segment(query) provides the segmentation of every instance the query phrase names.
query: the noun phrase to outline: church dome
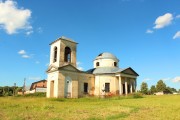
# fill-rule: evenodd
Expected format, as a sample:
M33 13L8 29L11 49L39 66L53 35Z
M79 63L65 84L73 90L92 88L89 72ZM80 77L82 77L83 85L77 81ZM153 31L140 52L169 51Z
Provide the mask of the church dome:
M96 58L95 60L102 59L111 59L118 60L116 56L110 53L106 52L99 54Z
M118 67L119 66L119 62L118 58L114 55L110 53L106 52L100 54L95 58L94 63L94 68L105 67Z

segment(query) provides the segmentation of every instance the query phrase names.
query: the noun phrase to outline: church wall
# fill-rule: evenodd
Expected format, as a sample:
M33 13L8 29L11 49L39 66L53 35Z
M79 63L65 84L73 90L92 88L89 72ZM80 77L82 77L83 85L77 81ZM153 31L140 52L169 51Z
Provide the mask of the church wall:
M116 62L117 64L117 66L119 66L118 63L118 61L116 61L112 59L97 59L99 60L95 60L93 64L94 64L94 68L98 67L96 65L96 64L98 61L100 65L98 66L101 67L114 67L114 62Z
M79 90L78 88L79 97L83 97L83 96L87 94L85 93L84 92L84 83L88 83L88 93L89 95L93 95L94 93L94 75L90 74L83 73L79 73L78 82L79 80Z
M58 94L58 98L64 98L65 95L64 94L65 80L65 76L64 75L59 73L59 81L58 79L59 83Z
M115 77L115 88L116 94L119 94L119 88L121 88L121 86L119 86L119 77Z
M52 65L59 66L60 56L59 58L60 50L60 41L58 41L56 42L51 45L50 52L50 64ZM57 47L57 61L55 62L53 62L54 54L54 48Z
M47 95L48 99L50 97L58 97L58 71L50 73L48 73L47 80ZM52 89L51 84L52 81L54 81L54 84L53 89L54 93L51 92Z
M116 94L116 77L112 75L96 75L95 78L95 95L102 95L106 94L102 91L105 89L105 83L110 83L110 93L115 94Z
M69 47L71 50L71 63L75 68L76 66L76 43L70 42L65 40L61 40L61 44L60 49L61 47L60 52L60 65L62 66L66 64L67 64L69 63L65 63L64 60L64 53L65 47Z
M94 93L93 89L94 85L94 76L91 74L80 73L76 72L66 71L60 71L59 76L59 83L62 85L59 85L59 96L57 97L64 97L65 95L64 96L65 92L64 94L65 84L65 77L67 77L67 76L71 78L72 80L72 96L70 97L75 98L76 98L84 96L84 83L88 83L88 92L89 94L93 94Z
M73 98L77 98L77 92L76 92L78 89L77 79L77 75L73 72L65 71L60 71L59 74L59 83L61 83L61 86L59 88L59 96L57 97L63 98L67 95L64 94L66 94L65 91L66 87L65 89L65 79L66 77L70 77L72 81L72 86L71 97Z

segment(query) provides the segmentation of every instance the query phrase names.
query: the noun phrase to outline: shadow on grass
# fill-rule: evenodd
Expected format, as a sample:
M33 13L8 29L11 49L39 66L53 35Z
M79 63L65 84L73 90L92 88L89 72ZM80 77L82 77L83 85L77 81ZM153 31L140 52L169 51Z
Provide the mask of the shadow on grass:
M99 97L95 96L91 97L93 96L88 97L76 98L50 98L51 101L66 102L90 102L103 101L112 100L116 100L131 99L135 99L144 98L142 94L140 93L133 93L135 94L130 94L126 96L109 96Z

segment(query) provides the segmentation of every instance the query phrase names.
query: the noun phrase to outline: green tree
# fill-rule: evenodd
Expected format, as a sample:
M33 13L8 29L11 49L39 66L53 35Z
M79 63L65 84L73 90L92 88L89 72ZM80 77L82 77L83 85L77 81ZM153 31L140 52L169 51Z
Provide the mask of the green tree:
M141 93L146 94L148 93L148 86L146 82L142 82L141 87Z
M157 83L156 88L157 92L165 91L166 89L166 84L161 80L160 79Z
M150 89L150 93L153 94L156 92L156 88L155 85L152 85Z
M166 87L165 92L169 94L172 94L173 92L172 88L168 87Z
M174 88L171 88L172 92L176 92L178 91Z
M3 87L0 87L0 96L3 96Z

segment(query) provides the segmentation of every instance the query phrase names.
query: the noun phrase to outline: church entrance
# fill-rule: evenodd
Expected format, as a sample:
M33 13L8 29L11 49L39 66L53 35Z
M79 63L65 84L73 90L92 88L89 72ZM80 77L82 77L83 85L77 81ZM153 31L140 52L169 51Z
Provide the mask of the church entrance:
M54 81L51 81L50 84L50 97L54 97Z
M65 80L65 93L64 94L66 98L71 98L72 96L72 81L70 77L66 77Z

